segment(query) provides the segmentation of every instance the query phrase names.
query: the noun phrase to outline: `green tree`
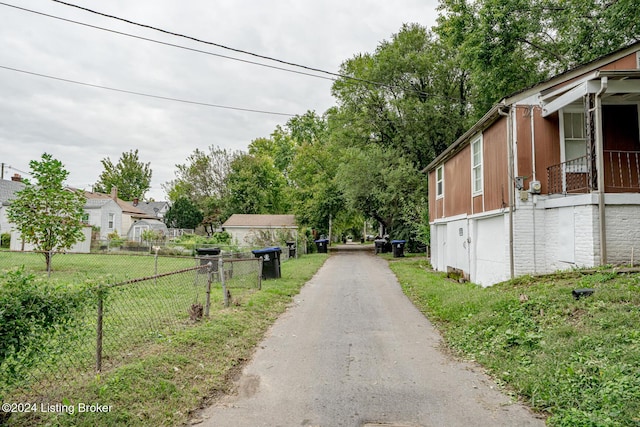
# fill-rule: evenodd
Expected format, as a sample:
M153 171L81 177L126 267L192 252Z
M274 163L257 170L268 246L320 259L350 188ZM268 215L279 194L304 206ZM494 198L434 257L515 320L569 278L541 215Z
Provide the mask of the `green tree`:
M167 183L163 186L172 202L183 196L198 204L209 198L221 198L224 192L225 179L230 170L231 162L242 153L225 149L212 145L205 151L197 149L187 157L185 164L176 165L176 179Z
M198 206L186 197L181 197L173 203L169 210L166 213L164 217L164 221L167 226L171 228L192 229L196 229L201 223L204 217L202 212Z
M385 229L386 233L392 234L396 237L414 238L410 224L421 221L419 210L405 210L407 206L417 207L426 204L426 180L424 176L416 171L415 165L405 158L397 155L396 151L373 145L365 148L351 148L345 154L346 160L340 167L336 176L336 180L342 191L348 207L364 213L366 217L375 218ZM404 229L402 237L397 232Z
M502 98L556 74L609 53L640 39L640 9L635 0L440 0L438 23L434 30L443 45L447 46L452 58L468 77L469 100L474 121L484 114L493 104Z
M234 213L251 214L278 214L287 213L290 208L290 204L286 186L286 181L283 175L274 165L271 157L243 154L235 159L231 164L231 169L225 180L226 188L226 194L224 200L225 218Z
M258 138L252 141L249 147L249 154L259 156L263 156L271 158L275 168L281 172L286 177L295 152L295 144L289 132L278 125L270 138Z
M83 207L86 201L83 192L65 189L64 182L69 174L60 161L53 158L50 154L44 153L39 161L30 161L31 175L36 182L25 181L26 187L17 193L7 210L8 219L17 229L20 233L24 242L34 245L35 249L43 252L48 270L51 266L51 259L54 252L71 248L76 243L84 240L82 216L84 212Z
M289 120L287 127L295 144L295 155L291 162L289 178L292 187L294 210L298 223L306 225L323 234L328 234L330 219L335 219L344 207L342 194L335 181L336 170L342 158L341 153L343 148L332 140L327 116L319 116L314 112L310 111L301 116L297 116Z
M360 54L344 62L341 68L341 73L352 78L340 78L333 84L332 93L338 101L338 108L332 111L330 125L332 138L339 140L343 146L364 146L371 144L391 148L414 163L418 169L425 166L442 151L465 130L468 112L466 77L449 58L452 54L444 44L440 43L436 36L420 25L405 25L388 41L381 42L374 53ZM381 84L371 84L372 80Z
M113 187L118 188L118 197L124 200L131 201L137 198L143 199L146 193L150 188L152 173L150 167L150 163L144 163L139 160L138 149L127 152L123 152L117 164L113 164L109 157L101 160L104 169L94 187L95 192L110 193Z

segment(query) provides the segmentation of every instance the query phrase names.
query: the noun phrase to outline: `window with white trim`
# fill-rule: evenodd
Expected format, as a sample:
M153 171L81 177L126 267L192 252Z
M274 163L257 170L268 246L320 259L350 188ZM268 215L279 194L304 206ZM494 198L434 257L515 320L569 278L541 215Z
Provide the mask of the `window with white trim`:
M483 189L483 167L482 144L482 138L483 137L479 136L471 142L472 171L472 191L474 195L482 193Z
M108 216L108 229L112 230L113 229L114 229L115 214L113 213L109 213Z
M436 170L436 198L442 198L444 195L444 165L440 165Z
M564 162L571 162L566 164L567 172L586 172L586 159L583 158L586 156L586 134L585 117L583 111L563 111L562 118L562 124L563 130L562 134L564 141Z

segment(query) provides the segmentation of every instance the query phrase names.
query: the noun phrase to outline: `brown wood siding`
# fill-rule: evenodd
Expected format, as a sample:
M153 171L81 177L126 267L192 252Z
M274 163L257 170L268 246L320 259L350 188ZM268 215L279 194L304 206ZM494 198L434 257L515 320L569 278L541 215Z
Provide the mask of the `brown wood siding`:
M529 183L532 179L533 170L532 163L531 126L530 118L531 110L528 106L520 106L516 108L516 153L517 157L515 161L517 169L514 172L517 176L526 177L524 184L524 188L527 190Z
M478 213L484 211L490 211L503 208L505 203L508 203L508 193L509 189L508 168L507 129L507 119L502 117L483 132L483 147L484 205L483 210L476 210L476 206L474 202L474 213Z
M429 219L431 222L437 219L444 217L444 199L442 198L436 199L436 169L435 169L428 173L429 209Z
M628 70L637 69L637 63L636 52L626 56L625 57L606 65L601 68L603 70Z
M475 196L472 199L472 205L473 213L479 213L484 212L484 193L483 195Z
M549 166L559 164L561 160L560 147L559 114L555 113L545 118L542 117L542 112L540 108L536 108L534 111L536 170L537 180L541 182L541 193L544 194L548 193L549 184L548 183L547 169Z
M447 161L444 168L445 180L444 184L445 188L444 193L444 209L447 217L463 214L470 213L471 189L471 169L470 148L468 145L455 156L451 159Z

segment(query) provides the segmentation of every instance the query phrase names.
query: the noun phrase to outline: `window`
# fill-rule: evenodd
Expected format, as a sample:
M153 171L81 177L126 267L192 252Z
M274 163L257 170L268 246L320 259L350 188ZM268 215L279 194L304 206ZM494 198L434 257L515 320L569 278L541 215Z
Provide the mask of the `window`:
M108 229L112 230L113 229L114 229L115 214L113 213L109 213L108 218Z
M444 195L444 166L442 165L436 169L436 198L442 198Z
M586 155L586 138L585 131L584 114L581 112L566 112L563 114L564 124L565 156L565 161L572 160Z
M483 189L483 180L482 147L482 140L481 136L471 142L472 160L472 189L474 194L482 193Z
M568 162L565 167L567 168L566 172L586 172L586 161L584 158L586 155L586 132L584 112L563 112L563 134L565 151L564 152L565 157L563 161Z
M89 214L87 213L83 213L82 218L82 220L81 218L83 224L89 224Z

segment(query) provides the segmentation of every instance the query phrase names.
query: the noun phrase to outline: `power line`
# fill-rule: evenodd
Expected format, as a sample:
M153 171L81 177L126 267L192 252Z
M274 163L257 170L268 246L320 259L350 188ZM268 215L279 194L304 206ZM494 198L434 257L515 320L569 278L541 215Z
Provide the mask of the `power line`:
M48 75L1 65L0 68L20 73L46 78L69 83L118 92L147 97L189 104L211 107L225 109L257 113L283 116L294 117L295 114L245 108L236 107L193 101L170 97L156 95L116 88L99 85Z
M191 51L208 55L236 61L264 67L292 73L299 74L333 81L337 80L335 78L299 71L262 63L215 53L203 50L161 41L124 32L111 29L53 15L14 5L2 2L0 2L1 5L17 9L23 11L70 23L108 32L153 43Z
M247 51L204 40L191 36L166 30L149 25L140 23L116 16L108 14L70 3L60 0L50 0L60 4L78 9L94 14L123 22L136 26L160 32L166 34L190 40L247 55L291 66L325 74L349 80L356 81L390 89L397 89L408 90L417 94L459 101L461 100L437 94L432 94L421 91L414 88L403 88L396 85L373 81L311 67Z

